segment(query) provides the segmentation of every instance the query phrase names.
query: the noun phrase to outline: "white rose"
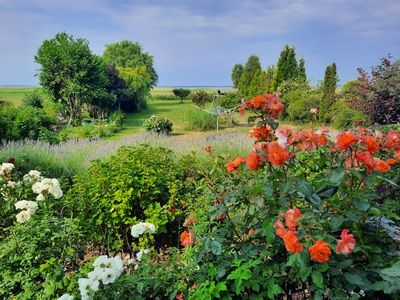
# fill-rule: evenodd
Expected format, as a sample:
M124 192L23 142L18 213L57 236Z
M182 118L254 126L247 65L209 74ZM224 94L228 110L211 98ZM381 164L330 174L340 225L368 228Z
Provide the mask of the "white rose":
M30 219L32 214L27 210L23 210L16 215L17 222L21 223L21 224L25 223Z

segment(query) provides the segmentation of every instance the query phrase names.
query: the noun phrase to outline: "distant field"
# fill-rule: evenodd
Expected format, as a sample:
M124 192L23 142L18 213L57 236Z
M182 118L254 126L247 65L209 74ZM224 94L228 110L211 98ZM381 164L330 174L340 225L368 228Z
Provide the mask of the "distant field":
M34 90L40 89L40 87L36 87L28 86L30 87L9 86L0 86L0 99L4 101L10 102L18 106L22 104L22 101L26 93L31 92Z

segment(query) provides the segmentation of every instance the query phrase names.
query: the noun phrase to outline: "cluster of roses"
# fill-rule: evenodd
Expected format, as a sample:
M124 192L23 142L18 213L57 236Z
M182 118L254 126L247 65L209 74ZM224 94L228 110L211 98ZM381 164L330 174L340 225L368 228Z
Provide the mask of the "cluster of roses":
M256 171L266 163L270 163L276 166L283 166L285 162L295 157L294 150L305 151L312 151L321 146L326 146L329 142L327 136L328 130L322 130L314 131L310 129L306 129L301 131L293 131L289 128L283 127L277 129L273 129L266 120L272 120L278 118L284 106L279 101L278 95L274 94L267 94L253 98L249 101L242 104L239 111L242 112L247 108L254 110L261 114L257 120L258 124L251 129L249 134L256 140L253 150L245 157L238 157L227 164L227 171L230 173L238 169L241 165L246 164L247 168L251 170ZM390 170L390 166L400 162L400 133L392 130L386 136L378 131L372 134L367 129L360 129L355 133L348 131L343 132L337 136L336 144L332 148L333 151L338 150L348 156L344 165L359 168L361 164L365 166L368 172L376 171L383 172ZM389 153L390 159L384 160L372 155L379 150L385 150ZM292 152L288 151L291 147Z
M288 209L285 214L278 214L285 220L286 227L280 219L275 222L276 234L279 237L283 240L285 247L288 252L297 253L301 252L303 249L303 244L299 242L297 235L297 228L300 224L299 222L303 217L298 208ZM331 254L330 245L326 242L318 239L313 245L308 248L311 259L319 263L323 263L328 261ZM356 244L354 237L347 229L343 229L340 238L337 242L336 249L336 254L350 254L353 250Z
M363 165L369 174L373 171L386 172L390 170L392 165L394 165L400 162L400 133L393 130L386 135L378 131L372 133L366 129L360 129L356 132L346 131L338 135L336 144L333 149L341 151L345 156L345 166L348 168L353 167L359 170ZM387 153L388 158L384 160L373 155L381 150Z

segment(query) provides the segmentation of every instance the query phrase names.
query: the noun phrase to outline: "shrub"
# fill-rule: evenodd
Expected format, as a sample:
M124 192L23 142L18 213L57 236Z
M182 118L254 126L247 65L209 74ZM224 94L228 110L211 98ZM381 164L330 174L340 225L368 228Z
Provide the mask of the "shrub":
M226 94L222 96L217 98L216 103L223 108L230 109L235 107L240 104L242 97L237 93L226 93Z
M293 121L308 122L316 120L316 114L309 113L311 109L319 107L320 99L320 94L313 93L309 93L304 91L299 90L290 94L290 101L288 105L287 113L288 115L288 119Z
M59 134L60 141L66 141L72 139L80 139L84 138L89 139L103 138L112 136L116 133L121 129L119 126L111 124L105 123L97 123L99 124L94 124L82 125L77 127L69 126L64 127Z
M23 102L25 105L40 109L44 108L43 107L44 100L42 96L38 90L35 90L31 92L25 94L23 101Z
M182 102L184 98L188 97L191 92L189 89L186 89L180 88L178 89L173 89L173 94L177 97L179 97Z
M215 130L217 128L216 119L217 117L204 111L195 109L192 109L187 111L186 115L187 129L191 130L196 131L196 130L201 131Z
M361 111L353 109L343 99L339 99L331 108L331 112L327 113L327 118L330 119L330 123L332 123L335 128L343 130L366 125L367 119L365 115Z
M80 176L76 177L74 185L66 196L70 206L79 220L82 231L87 238L88 243L96 244L111 250L119 250L123 245L125 249L132 249L132 239L128 236L131 226L141 221L152 222L156 227L156 241L162 245L175 243L177 226L174 220L179 213L180 204L192 202L192 190L190 182L171 151L161 147L151 147L144 145L136 147L121 147L117 153L105 162L94 161L88 170Z
M212 100L212 96L206 92L204 91L197 91L191 95L191 99L194 104L200 107L204 107L206 103L211 102Z
M171 121L165 117L151 116L150 118L143 123L143 125L146 129L148 131L161 134L165 134L168 135L172 133L173 129L173 125Z

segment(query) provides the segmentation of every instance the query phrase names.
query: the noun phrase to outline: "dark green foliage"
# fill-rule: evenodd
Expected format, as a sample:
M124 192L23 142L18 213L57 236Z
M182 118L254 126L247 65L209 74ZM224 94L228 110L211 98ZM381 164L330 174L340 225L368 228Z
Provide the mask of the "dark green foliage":
M200 107L204 107L206 104L212 101L212 96L208 93L205 91L197 91L191 95L191 99L194 104Z
M107 65L113 65L126 68L134 68L145 67L145 69L149 75L149 80L146 80L146 85L148 89L156 85L158 80L158 76L154 68L153 63L153 56L149 55L147 52L143 52L142 46L139 43L127 40L124 40L117 43L107 45L105 50L103 54L103 59Z
M173 93L175 96L180 98L181 100L182 103L184 101L182 100L186 98L190 95L191 91L192 90L188 89L179 88L177 89L173 89Z
M263 93L272 93L273 91L273 81L276 70L276 69L275 65L269 65L265 71L263 71L262 77L262 81Z
M337 75L336 64L332 63L326 67L324 79L322 89L323 92L321 100L319 115L320 120L327 122L329 118L326 115L335 101L335 93L337 85L338 79Z
M172 133L173 129L173 125L171 121L165 117L151 116L150 118L143 123L143 125L146 129L148 131L160 134L164 134L169 135Z
M23 101L24 104L32 107L42 109L44 100L42 95L41 95L39 91L35 90L31 92L25 94Z
M39 79L40 83L49 96L50 100L63 103L69 112L69 123L77 124L80 118L83 103L87 103L92 98L104 93L107 80L105 71L105 67L100 57L93 54L89 48L88 43L85 39L74 39L73 36L63 33L58 33L54 38L44 41L38 50L35 56L35 62L40 64L39 75Z
M235 64L232 70L231 76L232 84L233 88L237 88L242 74L243 72L243 65L239 64Z
M235 107L239 104L240 104L242 98L241 97L238 93L232 93L234 92L230 93L224 93L226 94L222 96L217 98L216 103L223 108L230 109Z
M282 82L290 80L295 80L297 76L298 72L298 67L297 63L295 50L294 46L290 47L286 44L281 53L277 65L277 67L274 78L273 87L272 86L273 91L276 91Z
M42 129L45 128L49 129L54 122L54 121L41 110L30 106L26 106L19 108L9 105L0 105L0 140L16 140L28 138L33 139L37 139Z
M245 97L249 98L253 96L252 91L254 91L256 87L260 82L260 75L262 71L260 62L259 57L255 55L251 55L248 59L245 66L244 65L243 71L237 86L240 94Z
M392 62L390 56L381 60L381 64L372 68L370 83L370 92L368 96L368 102L367 113L372 122L380 124L385 124L400 123L400 60Z
M366 125L367 119L363 112L352 108L344 99L338 99L332 106L330 111L326 115L330 123L332 123L335 128L343 130L351 129L352 128Z
M288 104L287 112L289 121L290 120L304 122L316 122L316 115L310 113L310 109L314 108L318 108L320 101L321 94L316 91L311 91L303 90L299 89L288 94L288 98L290 102Z
M307 81L307 78L305 66L305 62L304 58L301 58L299 61L298 67L297 78L300 82L304 82Z

